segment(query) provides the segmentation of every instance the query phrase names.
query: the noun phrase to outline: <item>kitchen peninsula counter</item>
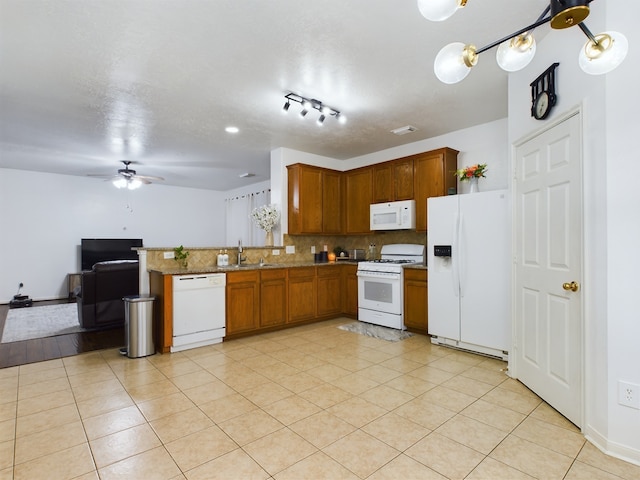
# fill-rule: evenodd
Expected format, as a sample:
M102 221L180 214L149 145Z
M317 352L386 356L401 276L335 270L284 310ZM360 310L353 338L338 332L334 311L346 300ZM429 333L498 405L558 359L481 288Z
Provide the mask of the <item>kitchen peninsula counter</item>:
M319 267L327 267L339 265L357 265L357 261L345 261L320 263L310 262L266 263L263 265L250 263L250 264L243 263L241 267L234 265L236 264L222 267L214 266L191 268L181 268L179 267L158 269L154 268L148 269L148 273L155 273L163 275L181 275L200 274L221 273L240 272L244 271L261 270L284 268Z

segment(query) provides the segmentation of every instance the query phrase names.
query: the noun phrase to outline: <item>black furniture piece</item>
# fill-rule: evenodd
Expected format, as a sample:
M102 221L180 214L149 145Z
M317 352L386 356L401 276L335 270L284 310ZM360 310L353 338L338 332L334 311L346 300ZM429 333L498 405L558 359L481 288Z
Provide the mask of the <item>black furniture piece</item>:
M77 294L77 300L79 323L84 328L94 328L124 326L125 314L123 296L139 295L139 262L135 260L116 260L112 261L99 262L93 265L92 269L81 273L81 283L80 290Z

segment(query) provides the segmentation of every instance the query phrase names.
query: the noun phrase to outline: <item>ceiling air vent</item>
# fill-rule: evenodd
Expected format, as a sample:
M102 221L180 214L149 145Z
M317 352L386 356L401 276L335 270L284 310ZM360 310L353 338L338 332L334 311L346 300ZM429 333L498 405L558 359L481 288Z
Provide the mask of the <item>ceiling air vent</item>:
M417 131L417 128L413 126L409 125L402 127L393 130L390 132L396 135L403 135Z

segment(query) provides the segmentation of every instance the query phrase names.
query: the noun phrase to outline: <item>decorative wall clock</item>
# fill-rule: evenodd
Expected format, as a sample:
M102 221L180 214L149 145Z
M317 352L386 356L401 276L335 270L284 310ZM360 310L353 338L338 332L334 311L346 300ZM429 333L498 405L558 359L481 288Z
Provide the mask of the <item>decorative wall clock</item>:
M532 101L531 114L536 120L543 120L548 116L552 108L556 103L557 97L555 91L555 71L560 63L554 63L530 84L531 88Z

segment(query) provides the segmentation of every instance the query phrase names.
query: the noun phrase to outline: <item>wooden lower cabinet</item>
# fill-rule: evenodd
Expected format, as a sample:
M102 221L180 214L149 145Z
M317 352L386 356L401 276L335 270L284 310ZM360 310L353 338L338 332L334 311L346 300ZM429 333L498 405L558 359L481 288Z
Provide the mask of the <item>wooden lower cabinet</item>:
M156 351L162 353L169 353L173 342L173 290L172 275L167 275L157 272L150 272L149 276L150 290L150 294L155 297L153 310L154 324L153 328L154 332L154 341Z
M258 329L260 324L260 271L256 270L250 270L252 271L232 272L227 273L226 282L226 336L247 332Z
M338 315L342 312L342 294L343 290L342 285L342 273L339 266L331 265L317 268L317 317L333 316L334 317Z
M428 270L405 268L404 273L404 323L407 329L424 334L428 334Z
M306 320L315 319L316 315L317 293L316 267L301 267L289 269L288 290L289 299L288 304L289 309L287 323L294 323Z
M358 290L357 269L357 265L346 264L342 266L343 282L344 287L343 304L342 310L345 315L355 318L358 316Z
M272 269L260 271L260 327L266 327L284 325L287 319L287 269Z

